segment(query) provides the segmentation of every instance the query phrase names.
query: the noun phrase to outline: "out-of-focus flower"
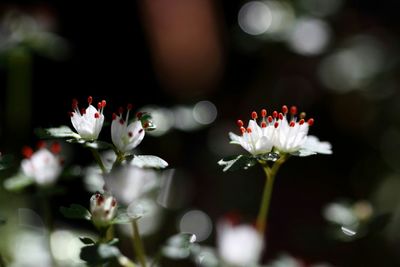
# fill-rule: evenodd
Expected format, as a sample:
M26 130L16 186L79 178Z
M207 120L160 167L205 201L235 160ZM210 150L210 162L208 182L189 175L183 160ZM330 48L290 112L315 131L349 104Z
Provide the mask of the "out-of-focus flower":
M74 111L70 113L72 125L81 137L82 139L89 140L95 140L97 139L102 128L104 122L104 118L103 111L107 101L103 100L97 104L97 110L92 104L93 99L90 95L88 98L88 108L79 110L78 106L78 102L75 98L72 102L72 108Z
M44 143L40 145L40 147L35 153L31 147L24 147L22 152L26 158L22 160L21 164L21 168L24 174L29 177L33 179L38 185L43 186L54 184L60 174L62 170L61 160L59 156L60 151L61 147L59 143L55 142L51 146L49 151L45 146Z
M136 120L128 125L129 121L129 114L132 107L131 103L127 107L127 113L124 121L123 117L122 119L123 110L121 107L119 110L119 116L115 113L113 114L111 128L111 133L112 141L116 148L121 152L125 154L131 151L140 144L144 137L145 133L144 129L140 120Z
M234 225L225 220L217 224L217 236L218 252L223 261L233 266L244 267L256 266L260 258L264 245L262 236L259 233L253 226L244 224L238 225Z
M267 153L273 151L283 155L287 153L302 156L307 156L318 153L325 154L332 154L331 145L327 142L320 142L318 138L314 136L308 136L309 126L313 125L314 119L311 118L306 121L304 111L297 116L297 108L292 106L289 113L288 107L284 105L281 112L273 111L272 115L268 116L266 109L261 109L261 121L259 126L257 122L258 114L254 110L251 115L252 119L248 122L248 127L244 129L242 120L238 120L238 125L243 135L239 136L233 133L229 133L230 137L232 143L241 145L245 149L253 155L258 155Z
M94 225L99 228L107 227L115 217L117 213L117 202L115 198L111 195L107 193L102 194L98 192L91 196L90 203L90 210L92 215L91 219Z

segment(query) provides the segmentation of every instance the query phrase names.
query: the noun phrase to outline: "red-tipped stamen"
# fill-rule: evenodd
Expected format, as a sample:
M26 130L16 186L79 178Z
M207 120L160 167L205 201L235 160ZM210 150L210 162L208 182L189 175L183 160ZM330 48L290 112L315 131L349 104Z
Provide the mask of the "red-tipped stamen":
M87 114L86 113L86 109L82 108L80 111L81 115Z
M299 116L301 120L302 119L305 119L306 117L306 113L305 112L301 112Z
M283 120L283 114L281 113L279 113L279 120Z
M132 110L133 106L133 105L129 103L127 106L127 110Z
M267 126L266 122L264 120L261 124L262 129L263 128L266 128Z
M237 125L239 128L243 127L244 124L242 120L237 120Z
M290 127L294 127L295 126L295 122L293 121L291 121L289 125Z
M41 140L37 142L36 146L38 149L45 148L46 147L46 143L42 140Z
M96 119L100 117L100 115L97 111L94 115L94 116Z
M252 131L250 127L247 128L247 133L252 133Z
M118 117L117 116L114 112L112 115L112 120L114 120Z
M279 125L279 123L277 122L276 123L275 121L274 126L276 129Z
M119 107L118 112L119 114L123 114L124 110L123 107Z
M302 125L306 122L304 121L306 120L302 119L299 121L299 125Z
M74 115L74 112L68 112L68 116L71 117L75 116Z
M267 115L267 110L266 109L262 109L261 112L262 117L265 118Z
M139 120L143 115L143 113L141 112L137 112L136 115L136 116Z
M283 105L282 108L282 113L286 115L288 112L288 107L285 105Z
M251 115L252 119L254 120L258 118L257 112L253 111Z
M120 124L123 125L125 121L121 118L119 121Z
M268 116L268 117L267 119L270 124L271 122L272 124L273 120L272 116Z
M296 106L292 106L290 109L291 116L292 114L293 116L297 114L297 107Z
M272 118L277 118L278 116L278 112L276 111L274 111L272 115L274 117Z
M88 104L91 105L93 100L92 96L89 96L88 99Z
M240 127L240 130L243 135L246 131L247 130L243 127Z
M101 102L101 108L104 108L106 106L106 102L107 101L103 100Z
M24 146L22 149L22 155L27 158L30 158L33 154L33 150L32 148L28 146Z
M72 108L73 110L77 109L78 105L78 103L77 99L73 99L72 102Z
M61 144L58 142L53 142L51 145L50 149L52 153L57 154L59 154L61 151Z
M97 107L98 110L100 110L102 106L101 102L98 102Z
M312 118L310 118L307 122L309 126L312 126L314 123L314 119Z

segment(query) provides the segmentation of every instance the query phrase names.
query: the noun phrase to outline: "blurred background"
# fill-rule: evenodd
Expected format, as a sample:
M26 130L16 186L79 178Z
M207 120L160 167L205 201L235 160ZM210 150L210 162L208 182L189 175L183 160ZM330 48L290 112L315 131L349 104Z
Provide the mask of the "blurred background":
M134 109L151 112L158 129L148 134L140 146L140 154L154 154L166 160L173 169L173 199L157 218L162 226L144 238L150 254L170 235L180 231L198 231L204 244L215 246L215 225L226 213L237 212L248 222L253 223L256 216L264 182L263 170L258 167L245 171L223 173L217 162L222 157L243 153L240 148L229 144L228 131L237 132L236 119L248 120L252 111L280 109L283 104L295 105L316 121L310 133L332 143L334 154L290 159L282 168L276 181L269 220L269 230L263 262L268 262L285 252L307 264L326 261L333 266L400 266L400 171L399 10L397 1L320 0L276 1L144 0L95 3L64 1L1 1L0 9L0 152L14 156L14 167L1 172L2 179L17 170L23 145L34 145L38 140L33 131L39 127L71 126L68 115L73 97L84 103L90 94L96 100L107 99L105 114L107 122L118 108L132 102ZM87 205L90 195L82 179L70 179L61 182L66 188L65 194L56 195L51 202L56 228L91 231L91 225L64 219L58 211L58 206L76 203ZM0 189L0 215L19 222L21 209L41 213L32 190L16 194ZM71 157L66 159L67 167L84 166L92 163L91 155L77 145L64 145ZM345 216L352 216L363 228L339 230ZM16 236L22 225L7 225L0 227L1 236ZM0 250L22 250L16 241L1 238ZM192 266L185 261L168 263L162 266ZM100 140L109 140L109 128L104 128ZM70 233L63 229L60 240ZM129 256L129 242L124 249Z

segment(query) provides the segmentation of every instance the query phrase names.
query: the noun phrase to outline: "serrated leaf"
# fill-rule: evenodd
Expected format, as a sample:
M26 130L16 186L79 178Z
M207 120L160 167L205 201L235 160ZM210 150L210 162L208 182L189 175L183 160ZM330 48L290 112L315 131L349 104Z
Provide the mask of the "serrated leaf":
M242 169L247 169L253 166L257 163L257 159L251 156L241 155L237 156L233 156L222 159L218 162L219 165L224 167L223 170L224 172L229 170L230 171L234 171Z
M78 204L71 204L70 207L60 207L60 211L66 218L75 219L81 219L90 220L91 218L91 213L84 207Z
M83 244L88 245L95 244L96 242L90 238L88 237L79 237L80 240Z
M72 131L70 127L63 125L63 126L51 128L41 129L43 128L36 129L35 131L39 138L72 138L77 139L81 138L80 135Z
M194 234L188 233L180 233L178 234L173 236L168 239L165 246L162 249L162 251L163 255L169 258L174 259L183 259L189 257L191 252L191 248L193 244L196 240L196 236Z
M151 155L136 155L131 162L132 165L142 168L151 168L162 169L167 167L168 165L168 163L164 160L159 157Z
M15 192L15 191L19 191L30 185L34 183L34 180L30 177L28 177L24 175L21 173L18 174L5 180L4 182L4 186L7 190Z

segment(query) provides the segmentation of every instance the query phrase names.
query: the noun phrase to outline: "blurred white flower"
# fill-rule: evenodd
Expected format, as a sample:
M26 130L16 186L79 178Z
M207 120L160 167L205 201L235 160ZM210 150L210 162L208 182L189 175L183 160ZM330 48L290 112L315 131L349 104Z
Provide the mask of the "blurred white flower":
M55 142L50 146L50 151L42 145L36 152L33 152L32 148L28 147L23 147L23 153L26 158L22 160L21 164L21 168L24 174L34 180L36 184L43 186L54 184L60 174L62 170L61 160L59 156L60 148L60 144Z
M74 111L70 113L72 125L81 137L82 138L88 140L95 140L97 139L102 128L104 122L104 118L103 111L107 101L103 100L97 104L97 110L92 104L91 106L93 98L90 95L88 98L88 108L79 110L78 106L78 102L75 98L72 103L72 108Z
M232 225L229 221L224 220L217 225L217 238L218 252L223 261L231 265L239 267L245 267L256 266L262 253L264 245L262 236L259 233L253 226L244 224L240 225Z
M124 121L122 117L123 110L121 107L118 115L114 113L112 118L111 131L111 135L112 141L115 146L120 152L125 153L132 151L136 147L140 144L144 137L145 133L140 120L136 120L128 125L129 119L129 114L132 107L130 103L127 108L127 113Z
M95 226L99 228L105 227L109 225L116 215L117 211L117 202L115 198L111 195L107 193L102 194L98 192L91 196L90 203L90 210L92 215L91 219Z

